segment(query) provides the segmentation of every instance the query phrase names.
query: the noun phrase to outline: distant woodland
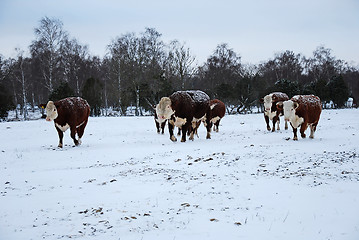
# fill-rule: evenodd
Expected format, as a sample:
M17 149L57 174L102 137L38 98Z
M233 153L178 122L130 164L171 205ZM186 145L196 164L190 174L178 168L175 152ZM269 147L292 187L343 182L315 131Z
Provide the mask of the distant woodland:
M115 110L119 115L126 115L127 108L132 107L137 115L142 115L144 111L151 111L154 104L158 103L161 97L169 95L178 90L197 89L205 91L212 99L216 98L222 100L227 106L228 113L250 112L254 109L261 109L259 99L270 92L279 91L287 93L289 97L299 94L313 94L320 97L325 107L329 102L331 107L338 108L344 107L349 97L354 98L354 107L359 97L359 66L352 66L344 60L337 59L329 48L318 46L309 57L287 50L274 55L272 59L266 60L257 65L243 64L239 53L234 52L228 44L222 43L217 46L202 65L196 65L195 57L185 43L176 40L166 43L161 40L161 34L153 28L146 28L142 33L127 33L121 35L107 45L107 53L102 59L96 56L90 56L87 45L81 45L77 39L71 38L59 19L43 17L34 31L34 39L29 47L30 56L25 56L24 50L16 48L17 58L4 58L0 53L0 118L6 118L9 110L16 110L16 116L20 115L27 120L27 114L41 103L45 103L49 100L56 100L69 96L80 96L86 99L92 107L92 116L107 115Z

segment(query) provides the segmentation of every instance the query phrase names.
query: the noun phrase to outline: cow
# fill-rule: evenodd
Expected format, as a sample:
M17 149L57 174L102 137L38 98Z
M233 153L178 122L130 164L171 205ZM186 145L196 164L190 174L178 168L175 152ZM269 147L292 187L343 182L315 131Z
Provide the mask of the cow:
M260 102L264 103L264 116L268 131L272 130L274 133L275 129L275 125L277 122L277 130L281 130L280 129L279 125L280 121L279 117L283 115L283 110L281 110L277 109L277 103L289 100L289 98L286 93L278 92L273 92L260 99ZM273 124L273 126L271 130L271 128L269 124L269 120L272 120ZM288 127L287 121L285 121L285 128L287 131Z
M221 101L217 99L214 99L210 101L211 116L211 120L210 121L212 126L213 123L213 130L217 132L219 131L219 126L220 120L224 117L225 113L225 104Z
M291 127L292 125L294 135L293 140L298 140L297 133L297 129L300 125L301 138L305 138L306 136L305 132L309 125L311 132L309 138L314 138L314 133L316 129L321 113L322 108L321 105L321 101L319 97L312 95L296 95L289 100L282 102L278 102L277 105L278 108L283 109L285 120L290 121Z
M70 128L71 133L70 135L74 142L75 146L81 145L81 139L84 133L84 130L87 124L90 111L90 107L86 100L79 97L69 97L55 102L49 101L46 105L46 121L54 121L55 127L58 133L59 137L59 143L58 147L61 148L63 147L63 132ZM75 136L76 132L78 136L78 141ZM44 105L41 106L44 107Z
M167 119L162 119L158 118L156 111L155 110L154 117L155 123L158 135L159 133L164 134L164 130L166 123ZM156 107L155 108L156 110Z
M175 92L168 97L162 97L159 103L156 108L156 112L159 119L168 119L168 125L170 136L171 141L177 141L177 140L173 133L174 126L181 128L182 134L181 142L185 142L188 129L192 128L189 139L193 140L193 136L197 129L197 123L205 119L207 126L207 134L206 138L209 139L211 138L210 133L211 128L210 127L210 99L208 95L202 91L196 90L189 91L179 91Z

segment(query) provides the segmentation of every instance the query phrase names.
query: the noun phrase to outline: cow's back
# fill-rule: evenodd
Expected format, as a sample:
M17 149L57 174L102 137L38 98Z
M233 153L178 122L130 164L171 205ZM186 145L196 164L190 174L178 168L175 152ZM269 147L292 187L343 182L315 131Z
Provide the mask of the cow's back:
M282 92L273 92L272 95L273 101L276 102L289 100L289 99L288 95Z
M214 100L210 100L210 104L212 115L212 117L217 117L217 116L221 118L225 115L225 104L221 101L217 99L212 99Z
M194 117L198 119L203 117L209 110L210 104L210 99L208 95L202 91L196 90L198 91L193 90L191 91L186 91L190 96L192 98L194 106Z
M174 111L175 109L175 115L181 117L188 117L193 118L191 117L200 118L202 117L208 112L209 108L209 104L210 100L208 95L201 91L177 91L172 94L169 98L171 99L171 106Z
M297 95L291 98L292 102L297 102L299 105L297 109L296 108L296 113L299 117L303 117L309 124L316 123L318 122L320 117L321 111L322 110L320 98L316 96L312 95Z
M63 122L69 123L70 124L74 124L77 126L81 124L88 119L90 112L90 107L87 101L79 97L69 97L55 102L55 106L57 107L59 114L57 121L62 123Z

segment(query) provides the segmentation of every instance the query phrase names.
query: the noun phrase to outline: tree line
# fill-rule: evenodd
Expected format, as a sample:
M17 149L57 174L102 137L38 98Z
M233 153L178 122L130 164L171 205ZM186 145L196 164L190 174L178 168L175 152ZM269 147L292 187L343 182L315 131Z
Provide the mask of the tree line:
M129 106L133 106L137 115L142 115L144 110L150 110L164 96L168 96L178 90L197 89L205 91L212 99L217 98L226 103L228 112L247 112L260 105L258 99L273 91L282 91L287 93L290 97L297 94L314 94L320 97L323 103L332 103L335 108L343 107L350 96L355 102L359 97L359 69L332 55L332 50L323 46L317 47L309 58L289 50L275 54L273 58L256 65L242 63L240 55L227 44L219 44L202 65L197 65L189 47L177 40L166 43L161 39L161 35L155 28L146 28L142 33L126 33L111 41L107 47L107 54L101 59L90 54L87 46L80 43L77 39L71 38L59 19L43 17L34 31L35 37L29 47L30 56L25 56L23 50L15 49L17 58L4 58L0 53L0 118L5 118L9 110L15 109L17 118L21 113L26 120L28 109L34 109L39 104L69 96L82 96L88 101L92 108L91 116L108 115L110 109L115 110L121 115L125 115Z

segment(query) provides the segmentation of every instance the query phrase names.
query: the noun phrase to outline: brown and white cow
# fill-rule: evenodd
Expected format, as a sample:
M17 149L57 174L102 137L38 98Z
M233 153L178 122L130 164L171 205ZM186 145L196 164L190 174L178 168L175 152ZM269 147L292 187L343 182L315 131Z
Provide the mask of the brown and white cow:
M283 110L281 109L277 109L277 103L289 100L289 98L286 93L278 92L273 92L260 99L260 102L264 103L264 117L266 122L267 128L268 131L272 130L274 133L275 129L275 125L277 122L277 130L280 130L279 123L280 123L280 119L279 117L283 115ZM269 120L272 120L273 124L273 126L271 130L271 128L269 124ZM285 129L288 129L288 125L286 120L285 123Z
M162 119L158 118L156 111L156 107L153 109L155 110L154 117L156 127L158 135L159 133L164 134L164 130L167 119Z
M296 95L289 100L277 103L278 108L282 108L284 112L284 116L286 120L290 121L291 127L292 125L294 135L293 140L298 140L297 133L297 128L300 126L301 137L304 138L306 137L305 132L308 126L310 127L311 131L309 138L314 138L314 133L316 129L320 116L322 108L321 107L321 102L319 97L312 95Z
M210 139L210 100L209 96L205 93L201 91L197 90L191 91L180 91L174 92L171 96L162 98L156 108L156 112L159 119L169 119L168 124L171 141L177 141L177 140L173 133L174 126L181 128L182 133L182 137L181 142L186 142L186 134L188 130L191 126L192 128L189 140L193 140L197 127L197 123L201 121L201 120L205 120L207 124L207 139Z
M213 130L217 132L219 131L219 124L222 118L224 117L225 113L225 104L221 101L217 99L214 99L210 101L211 116L211 120L210 121L212 126L213 123Z
M79 97L69 97L55 102L51 101L48 102L45 109L46 111L46 121L54 121L56 130L57 130L59 137L59 143L58 147L63 148L63 132L70 128L71 133L71 137L74 141L74 143L77 147L81 143L81 139L84 133L84 130L87 124L90 111L90 107L86 100ZM78 141L75 136L76 132L78 136Z

